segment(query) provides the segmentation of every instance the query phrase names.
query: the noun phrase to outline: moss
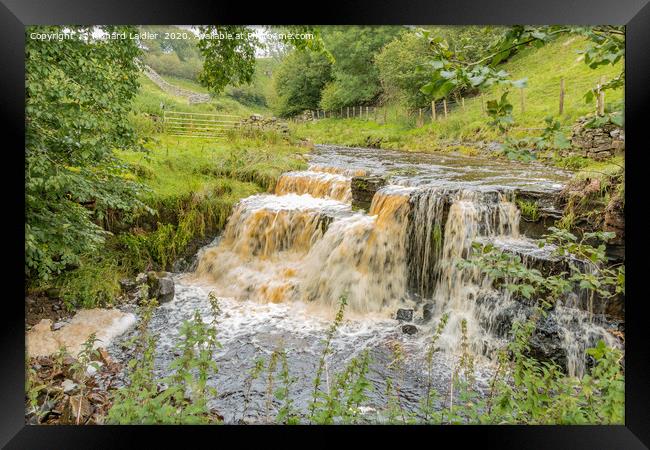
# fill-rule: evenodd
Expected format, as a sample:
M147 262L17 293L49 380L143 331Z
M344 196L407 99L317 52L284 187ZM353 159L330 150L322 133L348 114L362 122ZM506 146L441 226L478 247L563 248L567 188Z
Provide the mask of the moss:
M537 222L540 217L539 208L538 204L534 201L530 201L518 199L516 202L520 210L522 217L526 220L533 222Z

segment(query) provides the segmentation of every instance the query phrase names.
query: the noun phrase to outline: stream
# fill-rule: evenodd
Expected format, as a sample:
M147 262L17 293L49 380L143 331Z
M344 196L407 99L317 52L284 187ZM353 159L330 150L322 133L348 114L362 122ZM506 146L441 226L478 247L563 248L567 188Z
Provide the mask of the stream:
M430 154L320 145L311 152L308 170L285 173L280 179L273 194L260 194L243 199L235 206L223 233L198 253L191 272L174 274L175 299L158 307L149 326L159 337L156 359L157 375L169 375L169 363L174 359L179 327L199 309L206 321L210 320L209 292L216 294L222 312L218 324L218 337L222 346L217 355L218 374L209 381L219 392L213 405L228 423L259 423L275 417L279 404L267 405L266 372L253 383L247 395L246 379L258 356L267 360L276 348L286 349L290 374L297 379L289 392L297 410L306 411L312 395L312 383L323 348L323 340L344 294L348 298L343 322L332 340L332 353L327 358L325 384L353 358L368 349L372 359L368 376L373 388L364 406L364 415L372 421L386 405L386 377L398 380L402 407L415 411L427 385L426 351L434 329L444 313L450 318L437 344L441 351L434 352L432 384L445 402L454 368L458 362L464 322L469 347L474 355L478 390L485 393L495 364L489 356L505 343L513 320L526 317L530 310L515 299L491 289L489 281L475 269L460 269L455 262L468 254L474 240L487 240L535 260L551 258L548 249L539 249L534 240L520 232L520 213L513 196L521 190L550 195L557 194L571 177L571 173L545 166L446 154ZM601 339L616 346L605 321L599 321L593 311L578 308L581 291L562 300L551 314L548 325L550 354L557 355L569 374L581 376L585 369L584 349ZM381 177L388 181L375 192L367 212L353 206L352 178ZM109 350L119 360L128 360L129 350L120 345L132 336L133 330L112 344ZM403 374L392 364L396 348L404 355ZM396 321L397 309L413 310L412 321ZM407 334L402 328L407 323L417 326L415 334Z

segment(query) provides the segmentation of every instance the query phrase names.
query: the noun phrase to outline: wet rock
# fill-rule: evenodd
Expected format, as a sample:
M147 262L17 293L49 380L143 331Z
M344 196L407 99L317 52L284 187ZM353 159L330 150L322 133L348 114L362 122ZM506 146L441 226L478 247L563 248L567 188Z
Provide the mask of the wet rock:
M380 188L386 185L387 180L383 177L375 176L354 176L351 180L352 202L352 209L358 209L369 210L373 197Z
M567 365L567 356L566 351L562 346L563 335L560 327L550 314L545 318L540 320L530 340L530 346L529 355L541 361L552 361L562 368L566 369Z
M417 333L418 332L418 328L415 325L407 324L401 327L402 332L405 334L413 335Z
M119 281L120 286L123 292L128 293L132 292L136 290L138 286L138 284L135 280L129 279L123 279Z
M159 303L165 303L171 301L174 297L174 282L169 273L165 272L154 272L152 271L147 273L147 283L149 290L149 297L157 299Z
M422 316L424 321L427 322L432 319L433 315L433 311L434 305L430 303L428 303L422 306Z
M537 239L547 234L550 227L555 226L556 221L562 218L563 214L561 191L544 191L529 189L518 189L514 191L516 200L529 203L533 203L537 205L537 218L521 216L519 232L529 238Z
M136 277L136 283L139 285L145 283L147 280L147 274L145 273L139 273Z
M624 243L625 235L624 199L620 196L614 196L610 201L605 209L604 224L603 230L613 232L615 233L615 238L611 244L619 244Z
M406 321L410 322L413 318L413 314L414 310L412 309L398 309L396 315L396 319L400 321Z

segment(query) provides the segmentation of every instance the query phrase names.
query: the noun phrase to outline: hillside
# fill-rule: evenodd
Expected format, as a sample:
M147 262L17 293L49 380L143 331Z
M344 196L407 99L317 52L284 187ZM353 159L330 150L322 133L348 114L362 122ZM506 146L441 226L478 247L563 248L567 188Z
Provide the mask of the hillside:
M528 78L527 86L524 90L525 109L521 111L521 92L514 90L508 96L514 107L515 128L512 133L516 137L538 133L544 125L544 118L552 114L560 122L566 132L577 118L593 111L596 104L586 104L583 96L603 75L607 81L618 74L623 61L614 66L602 66L597 69L591 69L584 63L583 58L578 52L585 47L586 39L569 37L549 44L541 48L526 48L498 67L511 73L513 79ZM371 114L369 121L356 119L325 119L310 123L293 124L293 129L298 136L320 143L332 143L355 146L367 145L368 139L381 143L381 148L430 151L435 150L446 141L486 141L499 140L498 134L487 125L487 116L482 110L481 103L501 95L500 87L493 87L482 92L480 96L465 99L465 108L450 105L450 112L447 120L438 112L438 120L432 124L429 117L423 126L417 127L416 113L409 117L407 111L394 105L389 105L383 122L384 113L382 108L376 122ZM623 89L607 92L606 103L622 102ZM565 80L564 114L558 115L561 77Z

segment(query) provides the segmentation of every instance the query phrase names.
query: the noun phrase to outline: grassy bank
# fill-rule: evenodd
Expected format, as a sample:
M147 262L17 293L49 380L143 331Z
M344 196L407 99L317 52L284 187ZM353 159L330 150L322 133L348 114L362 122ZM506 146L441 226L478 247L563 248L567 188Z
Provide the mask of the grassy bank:
M114 233L107 240L104 252L85 256L80 267L63 274L54 282L69 307L91 307L111 304L120 293L119 280L145 270L171 270L175 261L192 255L202 243L212 238L223 228L234 204L244 197L272 190L281 173L306 167L301 155L309 149L290 142L271 131L247 136L232 134L222 139L179 138L160 134L152 136L145 152L116 152L117 156L130 166L133 177L146 188L143 199L154 212L144 212L136 217L117 217L106 227Z
M509 98L514 107L513 115L516 127L512 132L513 136L520 137L540 134L546 116L553 115L567 131L577 118L592 112L596 106L585 103L583 96L587 91L595 86L601 77L610 80L620 72L623 63L591 69L586 65L578 51L586 46L584 38L570 37L553 42L540 49L529 48L523 50L499 67L511 74L513 79L528 78L528 85L524 90L524 111L521 107L521 93L518 89L511 92ZM405 111L390 105L384 117L383 109L375 121L372 113L369 120L328 118L309 123L293 124L292 129L299 138L306 138L318 143L327 143L351 146L364 146L371 140L379 142L382 148L419 151L435 151L452 141L502 141L502 136L487 124L489 118L483 111L481 103L501 95L501 88L493 87L482 92L483 97L466 98L464 110L461 106L453 106L447 118L440 118L432 123L428 120L421 126L417 126L417 113L408 118ZM563 77L565 81L564 114L558 115L560 82ZM622 102L623 90L607 91L606 103Z

